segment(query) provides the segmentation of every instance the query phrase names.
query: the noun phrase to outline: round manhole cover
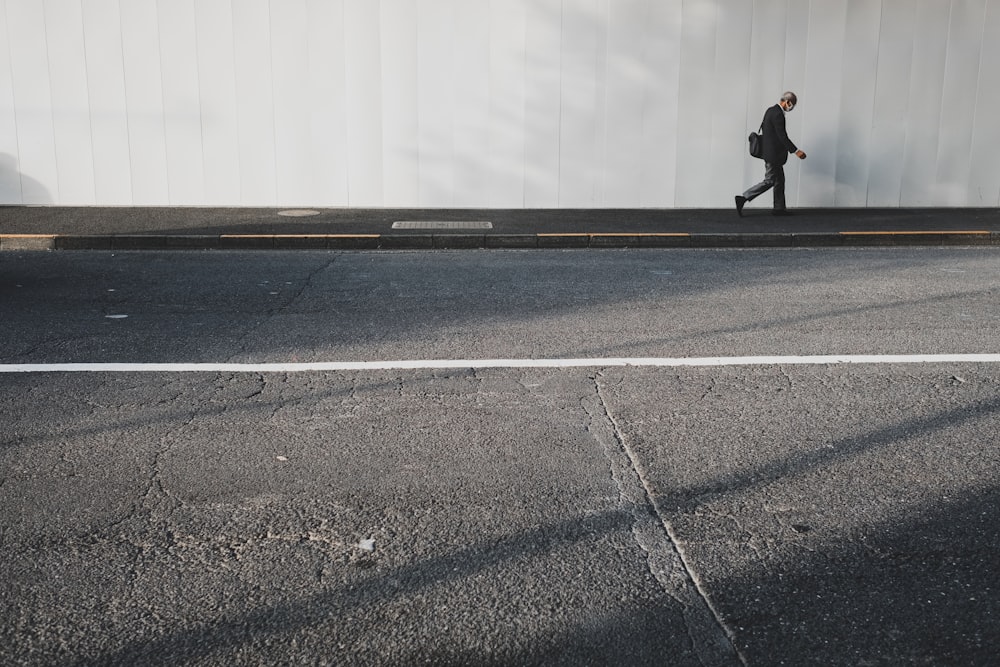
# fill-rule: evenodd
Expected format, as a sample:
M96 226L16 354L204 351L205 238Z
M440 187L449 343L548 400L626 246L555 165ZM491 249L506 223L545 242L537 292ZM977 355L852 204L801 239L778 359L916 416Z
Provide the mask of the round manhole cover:
M305 217L319 215L321 211L309 209L290 209L277 212L279 216L290 217Z

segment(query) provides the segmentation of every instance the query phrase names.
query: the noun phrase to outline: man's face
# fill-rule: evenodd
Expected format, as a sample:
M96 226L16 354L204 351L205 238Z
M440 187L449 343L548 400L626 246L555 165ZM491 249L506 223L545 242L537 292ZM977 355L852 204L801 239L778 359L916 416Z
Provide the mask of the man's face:
M779 103L786 112L791 112L794 108L796 103L790 100L786 100L782 99Z

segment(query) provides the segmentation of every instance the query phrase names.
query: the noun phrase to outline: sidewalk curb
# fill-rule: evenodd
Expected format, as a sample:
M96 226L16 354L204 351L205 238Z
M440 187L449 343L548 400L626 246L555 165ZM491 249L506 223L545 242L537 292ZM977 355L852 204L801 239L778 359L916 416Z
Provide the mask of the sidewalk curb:
M538 249L713 248L767 248L933 246L1000 246L1000 232L978 231L899 231L891 232L842 232L782 233L571 233L505 234L282 234L231 234L209 235L185 234L157 235L131 234L99 235L23 234L0 234L0 251L69 250L399 250Z

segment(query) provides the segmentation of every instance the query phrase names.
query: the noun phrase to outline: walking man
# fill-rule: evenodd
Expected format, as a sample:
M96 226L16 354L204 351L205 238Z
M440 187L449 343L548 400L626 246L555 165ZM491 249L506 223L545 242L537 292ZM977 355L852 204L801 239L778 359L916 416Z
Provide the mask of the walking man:
M784 92L778 104L767 109L762 122L763 158L765 162L765 173L764 180L748 189L742 194L735 197L736 211L741 218L744 205L773 187L773 216L787 216L792 214L786 209L785 196L785 183L784 166L790 153L794 153L799 159L806 159L806 154L797 148L787 135L785 124L785 114L793 110L797 102L797 96L792 92Z

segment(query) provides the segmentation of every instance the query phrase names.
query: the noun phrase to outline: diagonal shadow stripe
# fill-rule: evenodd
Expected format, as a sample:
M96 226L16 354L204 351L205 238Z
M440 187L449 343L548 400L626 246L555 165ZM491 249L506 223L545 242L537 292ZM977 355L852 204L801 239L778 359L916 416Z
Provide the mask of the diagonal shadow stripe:
M832 448L796 454L771 463L738 473L724 475L706 483L657 494L654 499L659 509L670 511L689 511L697 508L710 499L734 495L750 489L762 487L784 478L798 476L832 463L846 461L870 452L889 447L895 443L923 434L931 433L990 416L1000 410L1000 397L971 406L965 406L920 419L900 424L895 424L861 436L842 439L833 443Z

